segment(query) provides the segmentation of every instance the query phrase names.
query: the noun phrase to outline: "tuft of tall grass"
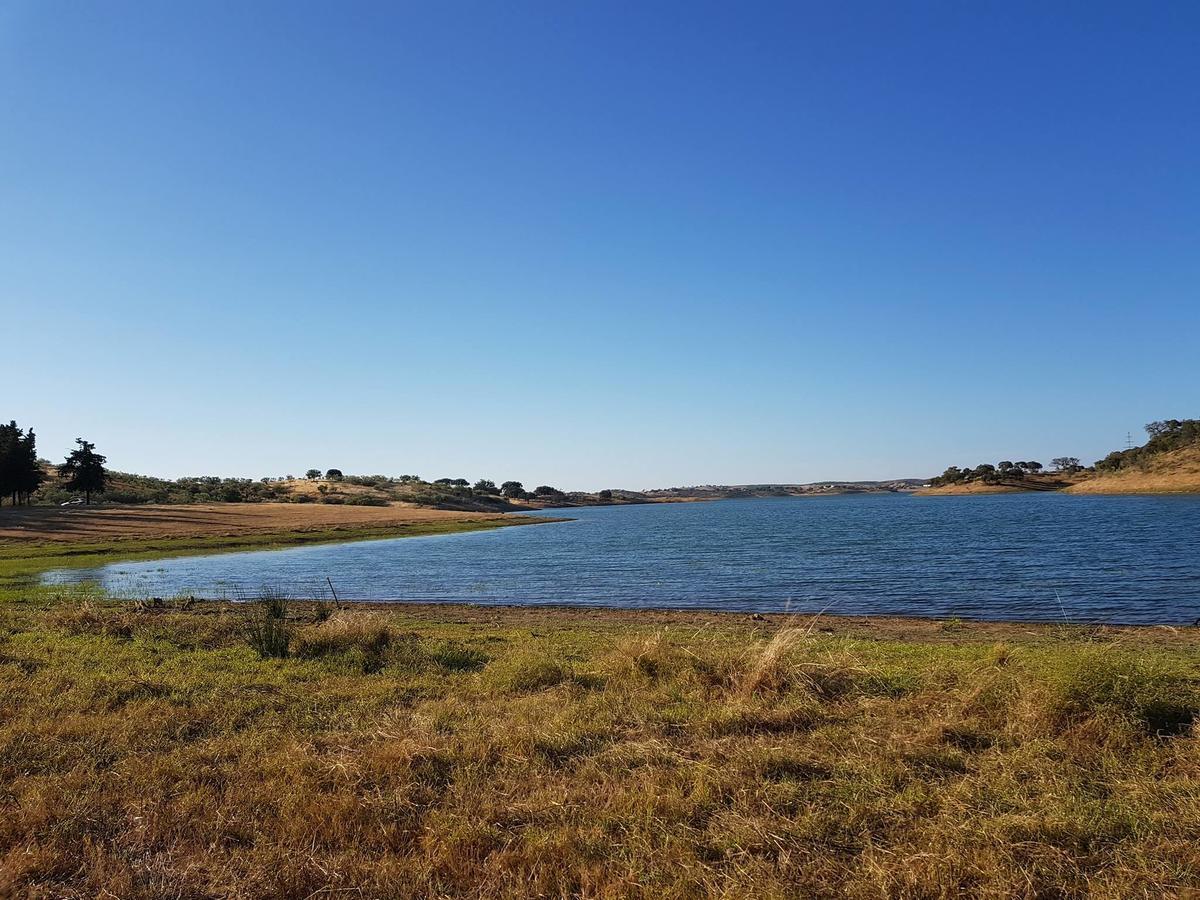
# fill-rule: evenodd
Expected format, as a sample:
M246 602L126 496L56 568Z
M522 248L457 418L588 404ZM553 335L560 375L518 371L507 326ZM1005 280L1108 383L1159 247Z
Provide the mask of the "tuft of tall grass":
M747 696L765 692L780 692L788 685L793 669L788 663L788 657L811 633L813 624L807 628L793 627L783 628L768 642L745 674L741 682L741 692Z
M288 606L288 598L284 592L271 588L264 588L260 599L252 603L252 610L247 619L245 631L247 641L261 658L286 658L289 654L292 632L287 620Z
M854 693L876 696L900 696L916 688L916 681L910 673L895 674L877 667L867 666L845 647L838 644L811 644L809 640L818 620L814 618L807 626L782 628L750 662L738 684L740 693L743 697L777 695L799 689L822 701L835 700Z

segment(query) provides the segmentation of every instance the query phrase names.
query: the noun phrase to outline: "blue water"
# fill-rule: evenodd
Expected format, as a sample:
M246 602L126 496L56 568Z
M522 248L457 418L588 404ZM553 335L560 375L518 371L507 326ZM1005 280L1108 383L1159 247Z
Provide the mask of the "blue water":
M884 494L589 508L549 512L575 521L471 533L186 558L49 573L49 581L94 580L120 595L230 597L271 585L305 597L328 596L327 576L344 599L576 604L635 608L668 607L961 617L1098 622L1190 624L1200 616L1200 497L1081 497L1056 494L932 497Z

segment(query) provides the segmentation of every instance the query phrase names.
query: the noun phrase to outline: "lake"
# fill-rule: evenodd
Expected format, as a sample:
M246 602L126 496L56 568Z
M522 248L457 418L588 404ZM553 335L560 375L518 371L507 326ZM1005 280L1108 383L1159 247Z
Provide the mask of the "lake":
M766 612L786 611L1065 621L1073 623L1191 624L1200 616L1200 496L1089 497L1047 493L919 498L901 494L853 495L584 508L546 512L574 520L469 533L192 557L50 572L48 582L94 580L118 596L235 597L269 585L303 597L328 596L327 576L343 599L588 605L630 608L701 608Z

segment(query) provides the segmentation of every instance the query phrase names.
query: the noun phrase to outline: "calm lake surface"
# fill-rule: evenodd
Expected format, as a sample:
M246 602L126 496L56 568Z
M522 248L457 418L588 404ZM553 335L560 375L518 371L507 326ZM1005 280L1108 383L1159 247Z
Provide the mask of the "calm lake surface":
M1081 497L1056 494L932 497L887 494L745 500L547 511L574 521L454 535L409 538L119 564L88 570L61 570L45 576L51 582L94 580L118 595L232 597L270 585L303 597L328 596L327 576L344 599L694 608L1048 620L1082 623L1191 623L1200 617L1200 496Z

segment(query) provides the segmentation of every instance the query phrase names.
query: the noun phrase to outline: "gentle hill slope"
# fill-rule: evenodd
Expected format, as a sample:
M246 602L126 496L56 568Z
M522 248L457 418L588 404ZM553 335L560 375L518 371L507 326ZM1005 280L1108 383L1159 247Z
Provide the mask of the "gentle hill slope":
M1200 493L1200 443L1152 455L1134 466L1110 472L1100 472L1066 489L1068 493L1081 494L1161 493L1181 492Z
M985 463L971 468L948 467L943 474L931 479L929 486L917 492L924 495L984 494L1038 490L1061 491L1077 494L1200 493L1200 419L1169 419L1146 424L1148 439L1144 445L1113 451L1089 468L1084 468L1075 457L1059 457L1052 460L1055 470L1046 473L1040 463L1002 461L995 465Z
M1053 473L1044 475L1027 477L1019 481L1004 481L994 482L972 481L938 485L920 489L916 493L922 496L1011 493L1019 493L1035 491L1058 491L1067 488L1084 475L1061 473Z

